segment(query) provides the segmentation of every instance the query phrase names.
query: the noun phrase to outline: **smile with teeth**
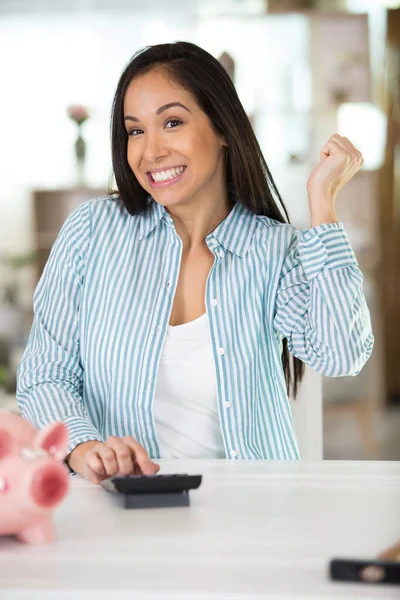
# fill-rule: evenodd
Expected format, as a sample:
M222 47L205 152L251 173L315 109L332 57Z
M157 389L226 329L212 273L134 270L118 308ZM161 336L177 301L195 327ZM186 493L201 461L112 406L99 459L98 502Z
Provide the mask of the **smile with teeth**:
M186 167L182 166L179 167L170 169L169 169L165 171L161 171L155 172L154 173L150 172L153 181L158 182L169 180L171 180L179 176L184 171Z

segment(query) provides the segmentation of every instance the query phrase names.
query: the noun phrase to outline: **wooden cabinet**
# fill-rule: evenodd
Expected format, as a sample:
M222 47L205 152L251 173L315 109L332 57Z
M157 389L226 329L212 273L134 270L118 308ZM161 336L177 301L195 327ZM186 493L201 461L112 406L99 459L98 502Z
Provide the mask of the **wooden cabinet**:
M81 203L92 198L103 196L107 194L107 190L103 188L99 188L77 187L78 188L71 188L48 190L38 190L33 192L33 204L35 247L37 254L37 261L36 268L37 279L38 281L49 256L52 247L60 230L68 215Z

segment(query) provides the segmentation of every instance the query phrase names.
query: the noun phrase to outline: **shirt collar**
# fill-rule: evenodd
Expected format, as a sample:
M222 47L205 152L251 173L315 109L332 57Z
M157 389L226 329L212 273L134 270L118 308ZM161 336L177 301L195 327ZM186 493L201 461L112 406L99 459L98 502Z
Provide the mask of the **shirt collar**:
M220 244L227 250L239 256L243 256L247 253L253 235L257 225L257 215L245 207L241 202L237 201L228 215L216 228L214 231L207 236L207 240L215 239ZM175 231L175 227L171 216L166 209L149 196L148 201L149 208L144 212L140 214L140 231L139 238L140 240L147 236L159 224L162 219Z

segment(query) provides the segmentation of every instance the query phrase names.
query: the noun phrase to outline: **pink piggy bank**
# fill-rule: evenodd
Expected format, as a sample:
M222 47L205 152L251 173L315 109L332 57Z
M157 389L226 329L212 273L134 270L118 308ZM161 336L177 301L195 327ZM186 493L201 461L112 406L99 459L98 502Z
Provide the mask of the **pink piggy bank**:
M68 492L69 480L67 469L63 463L68 439L68 432L64 423L55 423L39 431L19 415L8 413L0 413L0 535L15 535L19 541L30 543L42 543L54 541L55 533L52 517L52 510L61 502Z

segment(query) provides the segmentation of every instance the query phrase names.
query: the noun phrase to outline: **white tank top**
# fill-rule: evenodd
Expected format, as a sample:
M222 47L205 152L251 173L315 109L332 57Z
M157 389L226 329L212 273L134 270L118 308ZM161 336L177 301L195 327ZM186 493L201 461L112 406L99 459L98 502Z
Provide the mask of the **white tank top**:
M176 326L169 326L160 360L153 407L156 431L162 458L225 458L225 453L217 404L216 377L207 313L188 323Z

